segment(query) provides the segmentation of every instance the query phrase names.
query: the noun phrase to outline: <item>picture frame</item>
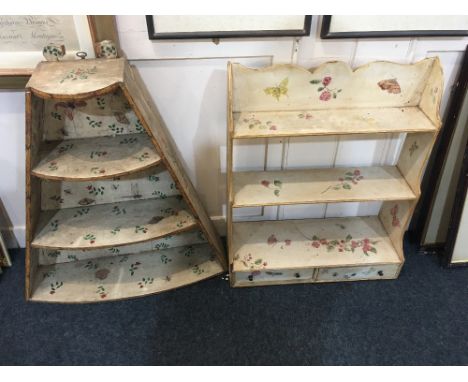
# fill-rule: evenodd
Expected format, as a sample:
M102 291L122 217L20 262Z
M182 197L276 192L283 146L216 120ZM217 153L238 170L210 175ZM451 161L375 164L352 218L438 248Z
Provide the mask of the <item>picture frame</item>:
M324 39L368 38L420 37L441 36L468 36L468 16L342 16L323 15L320 37Z
M113 40L118 45L118 36L115 21L115 17L111 15L86 15L82 16L69 16L74 18L75 25L80 45L80 49L87 51L90 58L94 57L96 53L96 42L108 39ZM0 68L0 89L19 89L24 88L36 64L44 59L42 56L42 49L15 53L15 50L2 53L3 64ZM14 57L11 61L11 66L8 62L8 57ZM16 65L23 62L26 65ZM15 16L2 16L5 17L17 17ZM48 17L46 16L34 16L37 17ZM17 16L20 17L28 17L26 16Z
M413 217L409 230L411 241L417 244L419 253L433 253L441 256L442 262L448 266L456 266L461 264L452 264L451 260L461 218L466 192L466 182L468 165L467 160L467 148L465 148L465 155L461 167L458 184L453 201L453 205L450 215L447 233L443 242L439 241L435 243L424 244L427 226L431 217L431 212L437 196L438 187L436 187L444 173L444 164L449 154L452 140L457 128L467 93L468 83L468 46L467 46L452 92L447 108L445 121L435 144L433 152L428 162L421 186L421 196Z
M266 37L305 36L310 34L312 15L296 16L168 16L146 15L149 40L206 39L233 38Z

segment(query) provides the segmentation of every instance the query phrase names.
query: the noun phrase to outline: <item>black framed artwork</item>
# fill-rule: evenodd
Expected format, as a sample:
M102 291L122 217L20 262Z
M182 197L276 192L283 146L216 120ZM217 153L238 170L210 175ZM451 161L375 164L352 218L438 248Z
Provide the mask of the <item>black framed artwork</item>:
M467 96L468 78L468 47L467 47L458 73L447 108L446 115L443 126L436 142L422 181L420 200L416 208L409 230L412 241L419 245L419 251L425 253L435 253L442 256L443 263L448 266L468 264L468 259L465 263L461 262L456 264L451 261L459 229L465 203L468 173L468 154L466 144L463 140L468 138L462 133L468 129L466 117L468 113L466 109L468 104ZM456 189L454 193L447 194L442 212L442 218L439 223L441 235L441 239L433 243L427 240L428 227L432 225L433 211L440 191L439 186L444 176L447 171L450 171L450 177L445 177L445 182L450 185L449 189ZM446 166L449 155L459 159L456 163L462 163L453 165L447 168L454 170L447 170Z
M468 16L370 16L338 16L324 15L322 19L321 35L321 39L359 38L410 37L437 36L468 36Z
M312 15L288 16L165 16L147 15L146 18L149 39L156 40L179 39L208 39L231 38L262 37L305 36L310 34L311 21Z

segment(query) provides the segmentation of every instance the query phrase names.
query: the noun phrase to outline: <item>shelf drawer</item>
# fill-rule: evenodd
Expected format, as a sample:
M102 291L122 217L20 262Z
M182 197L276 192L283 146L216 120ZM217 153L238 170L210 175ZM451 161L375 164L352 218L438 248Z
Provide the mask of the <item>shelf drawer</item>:
M266 270L250 272L235 272L236 286L243 286L254 285L260 283L275 283L284 281L291 282L295 281L300 282L308 280L312 282L313 277L314 273L314 268L308 269L284 270Z
M353 281L360 280L392 279L397 278L399 272L400 264L389 264L385 265L380 265L352 267L322 268L318 270L316 282Z

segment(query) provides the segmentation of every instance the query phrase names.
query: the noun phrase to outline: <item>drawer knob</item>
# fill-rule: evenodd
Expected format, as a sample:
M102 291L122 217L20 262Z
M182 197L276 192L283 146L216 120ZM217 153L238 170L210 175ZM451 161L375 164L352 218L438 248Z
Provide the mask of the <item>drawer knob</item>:
M253 281L253 275L249 275L248 278L249 281Z
M293 275L297 278L300 278L300 274L299 273L295 273L295 275Z
M383 276L384 274L382 270L379 270L378 273L379 276Z

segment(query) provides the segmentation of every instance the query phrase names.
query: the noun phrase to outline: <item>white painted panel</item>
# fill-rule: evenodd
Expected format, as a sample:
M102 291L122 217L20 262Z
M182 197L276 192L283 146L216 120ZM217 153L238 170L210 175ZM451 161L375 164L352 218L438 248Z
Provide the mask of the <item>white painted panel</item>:
M149 40L145 16L117 16L116 21L119 34L120 44L128 59L132 60L141 59L151 60L158 59L170 59L232 57L242 57L263 56L274 57L274 62L281 62L286 63L291 61L292 49L294 39L290 37L254 39L221 39L216 43L209 39L201 40Z
M467 204L468 196L465 200L461 219L456 240L453 252L452 259L452 263L461 262L468 262L468 234L467 236L468 230L468 202Z
M24 98L24 93L20 91L0 91L0 165L2 180L0 184L0 197L4 205L9 218L13 225L13 232L21 247L25 247L25 155ZM6 242L7 246L13 246L17 243L11 242ZM8 227L0 227L3 229Z
M338 60L344 61L350 63L351 65L356 47L356 39L321 39L320 36L321 21L320 17L313 16L312 19L310 36L304 37L299 40L297 58L297 64L308 68L315 67L322 63L329 61Z
M285 169L294 169L314 167L329 167L333 166L336 148L337 137L332 136L324 137L311 137L291 138L288 145L285 160Z
M389 138L391 138L391 134L382 134L377 137L373 135L360 136L359 138L353 137L341 137L336 157L335 166L337 167L352 166L362 166L381 165L385 163L386 156L388 148Z
M373 216L378 215L382 202L377 201L377 202L348 203L344 203L328 204L326 210L326 218L337 217L362 216Z
M326 205L324 204L299 204L297 205L292 205L284 206L280 209L279 218L280 220L285 219L295 219L318 218L322 218L324 217Z

